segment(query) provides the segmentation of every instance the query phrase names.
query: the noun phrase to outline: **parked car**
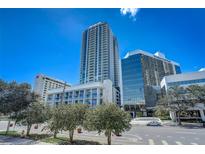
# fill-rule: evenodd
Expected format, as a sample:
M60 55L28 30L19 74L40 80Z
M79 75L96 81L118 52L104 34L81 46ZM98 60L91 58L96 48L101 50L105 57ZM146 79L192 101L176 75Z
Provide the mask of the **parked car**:
M35 124L34 129L38 129L38 125L36 125Z
M115 135L118 136L122 136L122 134L118 132L116 132Z
M80 128L77 128L77 132L80 133L82 133L82 128L78 127Z
M140 117L132 119L131 124L134 125L144 125L145 126L149 123L153 121L156 121L162 124L162 120L161 122L160 118L154 117Z
M148 123L147 126L161 126L162 124L160 122L156 121L152 121Z

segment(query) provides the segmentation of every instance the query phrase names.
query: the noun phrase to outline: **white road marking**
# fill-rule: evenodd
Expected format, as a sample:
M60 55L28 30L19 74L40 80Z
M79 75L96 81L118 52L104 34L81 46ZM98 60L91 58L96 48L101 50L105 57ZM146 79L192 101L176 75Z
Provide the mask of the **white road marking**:
M130 141L135 142L137 143L138 141L138 139L129 139Z
M185 137L180 137L181 139L185 139Z
M150 139L148 139L149 145L155 145L154 140Z
M180 131L175 132L179 134L197 134L194 132L188 132L182 131L184 132Z
M196 143L190 143L193 145L199 145Z
M126 135L134 137L138 139L138 140L142 140L142 138L138 135L126 134Z
M182 143L178 141L176 141L177 146L178 145L182 145Z
M163 146L164 145L168 145L167 141L163 140L162 141Z

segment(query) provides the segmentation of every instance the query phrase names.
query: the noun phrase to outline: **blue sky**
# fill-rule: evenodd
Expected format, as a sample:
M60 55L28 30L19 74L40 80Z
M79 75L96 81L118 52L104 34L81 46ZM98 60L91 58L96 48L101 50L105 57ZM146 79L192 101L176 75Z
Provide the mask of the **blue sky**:
M205 66L205 9L141 9L131 14L127 12L123 15L120 9L0 9L0 78L9 81L15 80L18 82L28 82L33 84L35 75L41 73L66 81L72 84L78 84L79 80L80 58L80 53L82 32L89 26L97 22L102 21L108 22L119 42L120 54L122 58L128 50L140 49L151 52L160 51L165 54L167 58L175 61L181 64L181 68L183 72L196 71Z

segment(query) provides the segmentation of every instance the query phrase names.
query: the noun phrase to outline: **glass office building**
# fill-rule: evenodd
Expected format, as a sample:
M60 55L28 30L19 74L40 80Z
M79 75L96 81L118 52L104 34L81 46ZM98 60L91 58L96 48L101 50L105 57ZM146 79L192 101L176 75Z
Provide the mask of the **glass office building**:
M144 89L144 83L142 73L142 67L140 59L141 58L140 55L134 55L129 58L130 59L122 60L122 71L123 77L122 75L123 83L123 103L126 104L132 105L139 104L145 104Z
M123 58L121 62L122 82L122 103L126 111L127 110L136 111L138 110L143 111L144 116L148 115L147 114L147 110L150 109L150 110L154 108L161 91L160 90L160 83L164 76L168 75L181 73L180 66L179 64L173 61L166 59L164 55L158 52L154 55L144 51L139 50L135 50L137 51L128 52L124 59Z

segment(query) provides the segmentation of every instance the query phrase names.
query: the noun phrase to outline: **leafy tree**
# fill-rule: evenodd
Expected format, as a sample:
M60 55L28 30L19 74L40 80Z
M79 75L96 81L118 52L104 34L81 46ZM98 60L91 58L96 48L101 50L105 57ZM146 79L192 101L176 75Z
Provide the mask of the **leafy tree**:
M159 105L165 109L169 110L167 111L172 111L176 113L176 116L178 124L181 125L181 123L180 116L183 111L185 111L192 106L193 106L191 102L187 100L186 89L182 87L176 86L172 87L170 87L166 95L163 96L158 103L158 105Z
M30 104L32 99L33 99L34 95L31 91L31 86L28 84L27 83L17 84L15 81L8 83L2 80L0 80L0 112L4 114L9 116L9 119L12 118L15 117L16 114L22 110L24 110ZM8 124L6 134L7 134L9 130L10 120L8 122Z
M191 85L186 88L186 89L188 93L189 99L193 104L194 105L198 104L199 103L205 105L205 85L201 86L202 85ZM201 121L203 122L203 126L205 127L205 121ZM202 109L204 109L203 107Z
M70 105L60 105L59 108L61 109L59 109L62 114L61 125L62 123L62 130L67 131L69 131L69 138L71 143L73 142L73 138L74 132L75 129L83 124L84 116L86 112L88 106L83 104L74 104Z
M57 136L57 132L58 134L60 130L62 130L63 125L62 120L64 117L63 117L61 112L61 108L60 106L58 107L54 107L48 112L51 112L46 114L49 115L49 120L47 124L42 130L42 131L45 130L49 130L54 133L54 138L58 137Z
M86 118L84 122L84 128L88 130L89 131L98 131L98 133L105 132L105 136L107 137L107 141L108 145L111 145L111 137L112 133L118 134L130 129L131 127L131 123L130 125L131 118L130 114L122 110L114 104L105 104L97 107L93 110L89 110L86 114L85 116Z
M154 111L155 116L162 118L167 118L165 117L169 116L169 111L162 106L158 105L157 105L155 109L155 113Z
M191 85L186 88L186 89L189 94L189 98L191 99L194 104L197 103L201 103L205 104L205 84L204 86L196 85Z
M37 124L45 122L47 120L46 109L45 105L43 103L39 102L32 102L26 109L21 112L16 116L17 120L16 119L17 123L20 123L27 126L27 133L26 135L28 136L30 132L31 128L33 124Z

